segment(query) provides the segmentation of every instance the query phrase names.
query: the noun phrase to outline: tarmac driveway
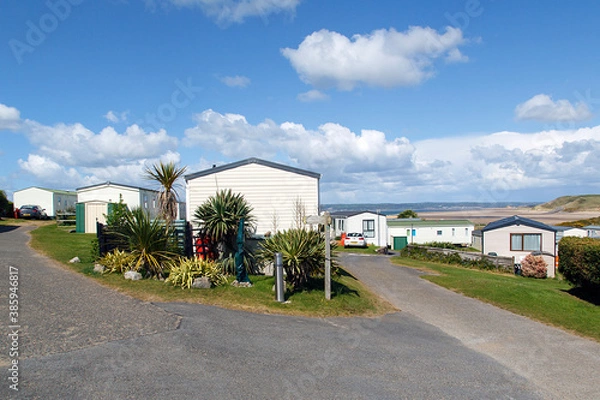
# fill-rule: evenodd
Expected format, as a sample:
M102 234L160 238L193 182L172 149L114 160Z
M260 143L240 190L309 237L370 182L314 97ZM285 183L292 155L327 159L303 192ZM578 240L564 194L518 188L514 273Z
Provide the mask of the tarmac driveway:
M393 265L387 256L362 256L341 253L339 260L350 273L401 310L403 314L412 316L439 329L474 351L491 357L517 374L526 378L549 398L562 399L600 399L600 343L576 336L453 292L420 278L423 273L414 269Z
M155 304L138 301L101 286L89 279L58 266L24 246L28 237L25 228L9 230L0 226L0 304L4 304L4 311L0 311L1 330L6 333L0 351L3 374L0 383L0 398L79 399L155 399L220 398L250 399L301 398L336 399L531 399L542 398L543 393L508 367L483 354L409 312L394 313L380 318L337 318L317 319L253 314L194 304ZM16 268L18 272L19 290L18 357L11 355L13 322L9 320L8 302L11 272ZM15 375L8 367L18 360L18 393L10 388L10 377Z

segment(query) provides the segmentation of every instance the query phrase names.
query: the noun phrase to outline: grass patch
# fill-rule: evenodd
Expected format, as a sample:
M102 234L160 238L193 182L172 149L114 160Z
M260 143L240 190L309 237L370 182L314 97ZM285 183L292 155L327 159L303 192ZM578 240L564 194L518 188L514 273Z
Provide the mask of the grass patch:
M346 248L343 246L338 245L335 249L334 251L339 252L351 253L362 254L377 254L377 251L376 251L378 247L374 245L370 245L367 247L350 247Z
M375 316L395 311L394 307L374 295L353 277L343 271L332 280L332 298L329 302L324 299L323 279L313 279L308 290L285 296L290 302L286 304L276 302L273 290L274 278L267 276L251 276L252 288L238 288L227 285L218 288L185 290L157 280L147 280L135 281L125 280L121 274L111 274L101 275L93 272L93 264L90 252L95 234L68 233L73 228L65 227L58 227L54 224L43 224L32 232L31 246L36 250L80 273L86 275L102 284L144 301L163 302L182 302L199 303L255 312L323 317L332 316ZM67 261L76 256L81 259L81 263L71 264Z
M438 275L424 275L423 278L454 291L495 305L499 307L541 322L556 326L580 335L600 341L600 306L592 302L584 300L585 296L575 289L566 281L557 279L533 279L507 274L476 270L455 266L415 260L399 257L393 257L392 261L396 264L425 270Z

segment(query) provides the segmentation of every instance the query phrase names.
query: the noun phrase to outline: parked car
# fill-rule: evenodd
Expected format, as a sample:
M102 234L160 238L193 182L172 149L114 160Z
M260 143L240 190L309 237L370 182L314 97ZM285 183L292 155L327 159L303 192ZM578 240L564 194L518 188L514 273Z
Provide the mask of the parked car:
M345 248L350 247L366 247L368 246L366 241L361 233L348 233L345 238L343 243Z
M38 205L22 205L19 210L19 218L28 218L41 220L43 219L47 219L48 217L44 209L43 209Z

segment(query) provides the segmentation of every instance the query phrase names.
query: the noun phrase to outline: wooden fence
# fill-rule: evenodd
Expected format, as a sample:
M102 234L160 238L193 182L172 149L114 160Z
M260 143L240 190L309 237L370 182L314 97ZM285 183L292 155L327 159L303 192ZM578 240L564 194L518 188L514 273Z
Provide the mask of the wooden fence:
M107 253L117 249L124 251L129 250L129 245L127 239L110 230L107 226L101 223L97 222L97 230L96 228L99 250L99 255L102 257ZM191 257L194 253L194 230L191 223L184 220L178 220L173 222L174 236L180 255Z

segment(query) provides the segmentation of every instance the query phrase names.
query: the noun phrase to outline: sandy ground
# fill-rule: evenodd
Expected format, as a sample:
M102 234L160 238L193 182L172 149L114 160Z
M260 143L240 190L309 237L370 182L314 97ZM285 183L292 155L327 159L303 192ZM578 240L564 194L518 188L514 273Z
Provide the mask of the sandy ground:
M515 215L531 219L551 225L554 225L563 222L574 221L583 219L587 219L600 216L600 211L565 212L563 211L538 211L527 208L489 208L487 209L480 209L452 211L426 212L419 213L420 217L426 219L467 219L478 225L485 224L496 220Z

